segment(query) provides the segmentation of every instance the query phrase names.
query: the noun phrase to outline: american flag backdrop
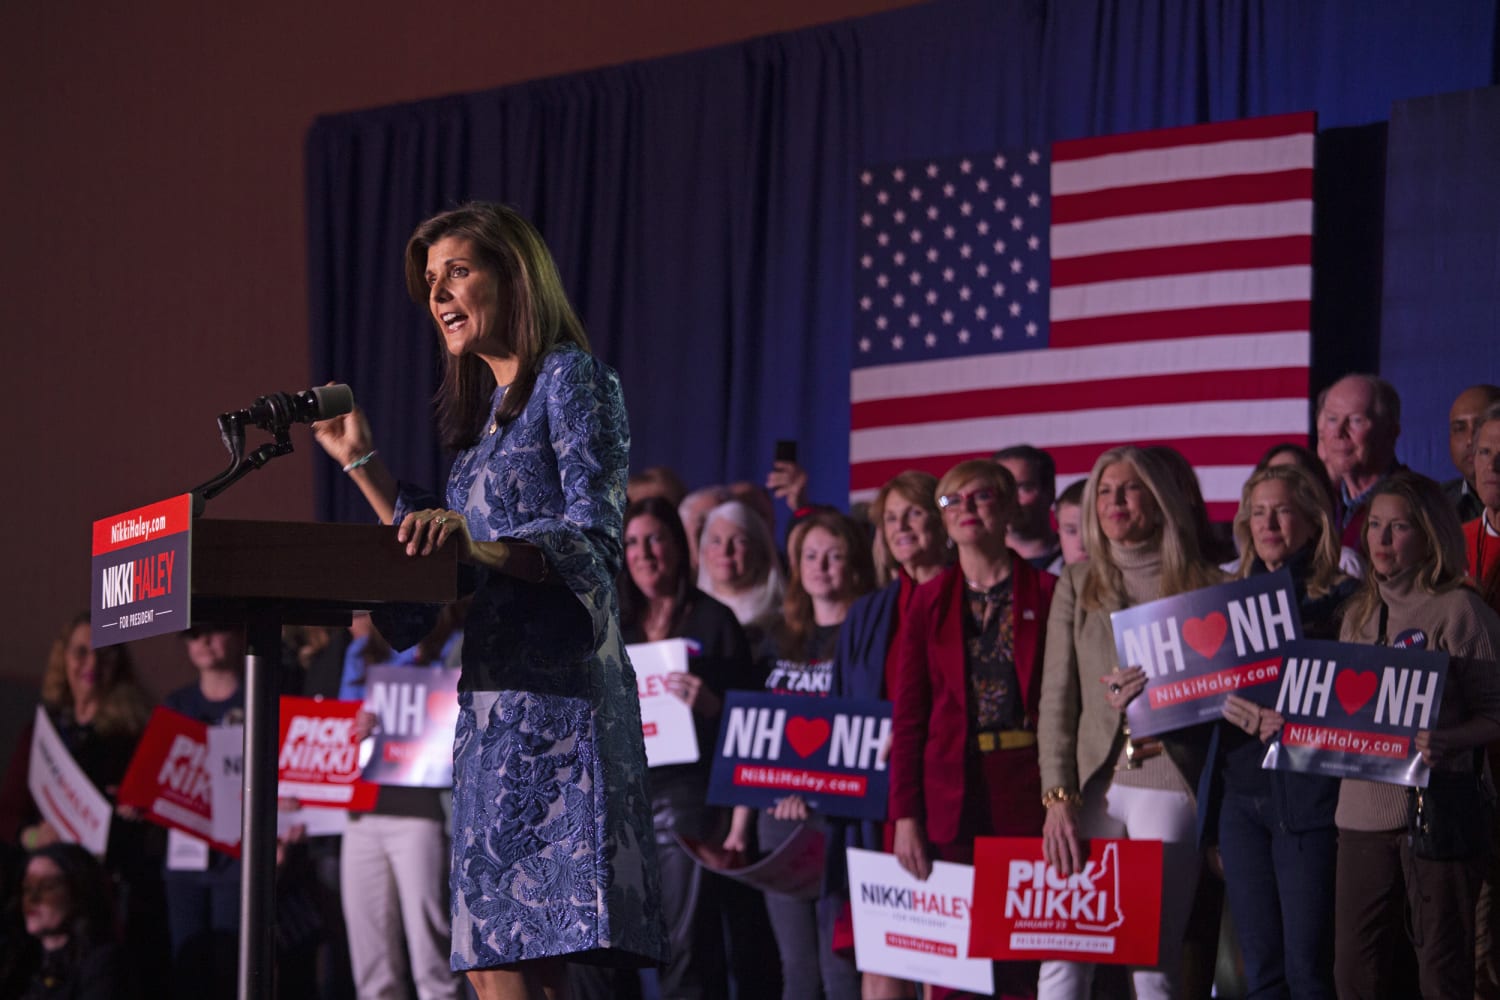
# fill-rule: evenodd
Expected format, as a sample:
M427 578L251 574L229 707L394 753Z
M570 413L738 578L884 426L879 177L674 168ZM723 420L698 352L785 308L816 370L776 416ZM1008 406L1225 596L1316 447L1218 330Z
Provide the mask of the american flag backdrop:
M1088 472L1100 452L1117 444L1171 444L1194 464L1213 516L1230 518L1250 468L1271 443L1306 440L1310 315L1314 116L1308 113L1056 143L1049 160L1038 149L936 159L867 169L859 179L854 366L851 383L851 500L869 499L890 476L912 467L939 474L958 461L1024 442L1049 450L1057 461L1059 490Z

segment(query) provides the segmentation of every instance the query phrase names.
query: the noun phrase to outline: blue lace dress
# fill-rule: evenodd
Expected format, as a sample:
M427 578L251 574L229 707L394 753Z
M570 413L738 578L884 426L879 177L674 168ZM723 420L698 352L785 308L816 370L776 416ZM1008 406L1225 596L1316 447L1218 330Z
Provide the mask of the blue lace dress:
M460 971L558 955L622 965L663 961L666 947L635 677L621 641L614 581L622 561L621 538L628 451L628 425L616 373L584 351L563 347L544 357L531 397L520 416L495 430L489 424L477 445L458 455L449 476L446 505L402 483L395 516L437 505L463 512L474 540L525 540L543 551L553 580L541 586L478 570L474 602L467 620L454 755L452 890L452 968ZM421 634L421 616L395 615L376 619L393 643Z

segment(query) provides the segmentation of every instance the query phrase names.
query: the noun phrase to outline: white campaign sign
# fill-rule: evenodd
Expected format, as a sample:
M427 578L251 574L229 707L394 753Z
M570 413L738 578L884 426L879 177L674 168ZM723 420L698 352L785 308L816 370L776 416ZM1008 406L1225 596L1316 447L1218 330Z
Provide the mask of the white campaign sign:
M993 991L993 966L989 960L968 958L974 875L974 867L935 860L930 877L924 883L904 872L894 855L851 848L847 852L857 969L987 995Z
M692 712L686 703L667 689L666 680L668 673L688 672L689 643L682 638L628 645L627 651L636 674L648 767L697 762L700 752Z
M243 781L243 726L210 726L206 728L207 740L205 766L210 775L211 831L212 839L223 844L238 844L241 838L242 793Z
M63 841L79 844L101 858L106 851L112 814L111 803L92 783L68 751L43 708L38 706L35 721L28 773L28 787L43 817Z

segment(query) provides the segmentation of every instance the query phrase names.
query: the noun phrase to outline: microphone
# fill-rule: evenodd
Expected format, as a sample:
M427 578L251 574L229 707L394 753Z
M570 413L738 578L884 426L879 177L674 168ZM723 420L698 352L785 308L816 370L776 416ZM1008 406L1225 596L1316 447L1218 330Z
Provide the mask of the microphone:
M308 423L348 414L354 406L352 390L345 383L317 387L298 393L275 393L259 397L247 408L220 415L221 426L225 421L238 425L252 424L272 432L286 429L293 423Z

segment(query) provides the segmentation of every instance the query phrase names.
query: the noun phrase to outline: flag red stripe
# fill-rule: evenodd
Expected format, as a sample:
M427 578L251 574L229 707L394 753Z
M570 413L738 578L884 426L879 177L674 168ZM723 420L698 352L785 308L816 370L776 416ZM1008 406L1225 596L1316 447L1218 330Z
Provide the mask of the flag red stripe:
M1165 129L1059 142L1052 146L1052 162L1078 160L1118 153L1231 141L1282 137L1316 131L1316 115L1312 111L1282 115Z
M1076 194L1054 196L1051 208L1052 224L1078 223L1112 218L1236 205L1263 204L1313 198L1313 170L1306 168L1267 173L1216 176L1097 190Z
M1310 301L1296 301L1196 308L1132 314L1108 315L1083 319L1053 321L1050 325L1049 342L1052 347L1075 347L1204 336L1270 332L1298 332L1310 330Z
M1290 236L1259 240L1249 240L1115 252L1067 259L1054 259L1051 263L1052 286L1057 287L1125 279L1218 271L1302 265L1310 266L1312 261L1312 236Z
M1167 439L1141 441L1114 441L1062 446L1046 445L1045 450L1054 457L1059 475L1076 475L1089 472L1100 454L1112 447L1125 444L1134 444L1144 447L1163 445L1175 448L1195 466L1254 466L1272 445L1289 442L1306 445L1307 439L1283 434L1223 437ZM939 477L959 461L990 456L1005 444L999 444L993 450L938 453L917 458L880 460L857 463L851 468L851 485L854 490L877 489L898 473L911 469L930 472Z
M908 397L898 397L854 403L851 409L851 428L855 430L896 425L1107 408L1238 400L1261 400L1305 397L1308 373L1306 366L1257 370L1197 371L1179 374L1125 377L1109 380L1039 384Z
M1232 521L1238 509L1238 503L1231 501L1207 501L1205 505L1207 509L1210 521L1218 523L1228 523Z

